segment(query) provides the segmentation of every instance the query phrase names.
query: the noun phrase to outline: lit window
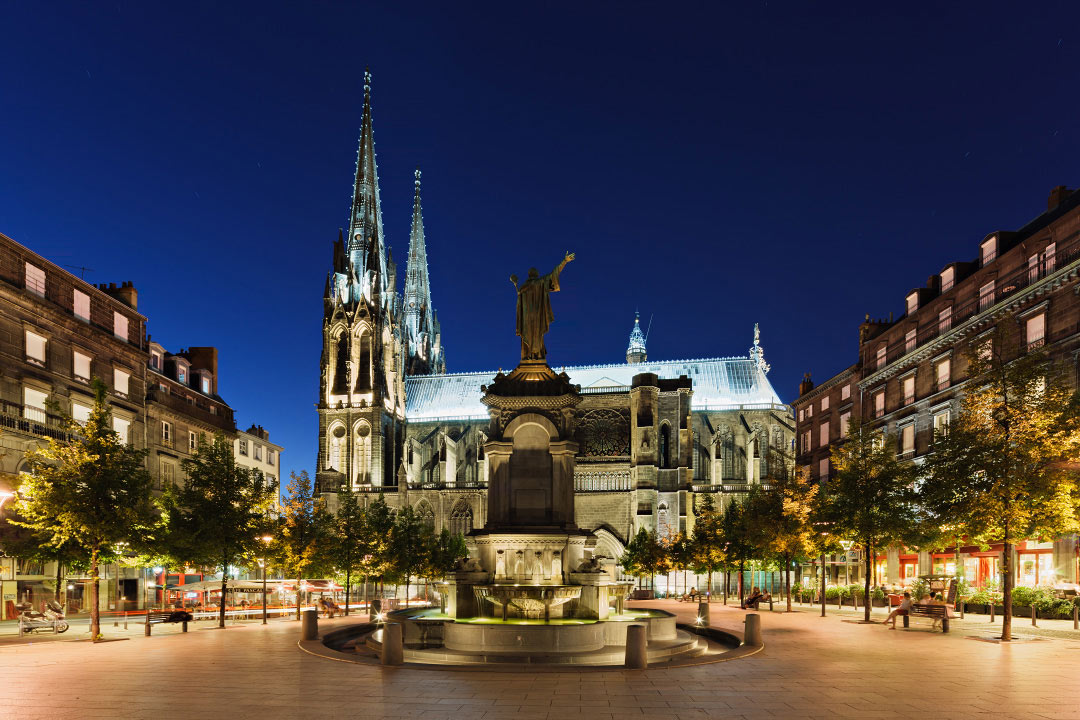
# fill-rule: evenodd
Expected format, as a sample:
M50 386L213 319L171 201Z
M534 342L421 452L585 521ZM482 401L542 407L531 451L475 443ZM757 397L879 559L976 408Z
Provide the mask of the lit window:
M195 432L189 431L189 443L188 448L190 452L195 452L197 449L197 436Z
M90 319L90 300L89 295L78 290L74 290L73 312L76 317L89 323Z
M168 486L173 484L173 465L168 462L162 461L160 465L160 478L162 486Z
M1026 335L1026 346L1028 350L1036 349L1045 344L1045 313L1041 313L1027 318L1025 325Z
M1039 277L1039 254L1037 253L1029 257L1028 262L1028 283L1035 282Z
M908 315L910 315L916 312L918 308L918 303L919 297L918 292L913 292L906 297L906 311Z
M799 413L799 422L803 422L805 419L805 408L800 408Z
M25 351L26 359L36 364L44 365L46 360L46 338L31 331L27 330L25 333L26 344Z
M207 377L202 377L201 379L202 393L209 395L210 393L210 379Z
M45 296L45 274L44 270L29 263L25 263L26 273L26 289L40 296Z
M129 386L130 374L123 370L114 367L114 389L117 394L126 396L129 391Z
M151 367L156 370L160 371L162 368L162 358L160 353L154 352L151 355Z
M949 267L942 271L940 276L941 280L941 292L943 293L949 290L953 287L955 280L955 271L953 267Z
M841 400L846 400L850 398L851 390L851 385L844 385L841 390Z
M988 338L980 343L976 353L978 358L984 361L990 361L993 354L993 338Z
M886 363L887 352L887 348L886 344L882 343L877 349L876 358L876 367L879 368L883 367Z
M950 306L943 309L939 312L938 329L939 334L947 332L951 329L951 323L952 307Z
M262 461L262 446L255 444L253 450L254 448L254 459L258 461Z
M978 302L979 310L982 311L990 307L993 303L995 286L994 281L989 281L989 282L981 286L979 292L979 298Z
M917 336L917 329L910 329L905 336L905 352L910 352L916 348Z
M803 452L809 452L811 448L811 434L809 430L804 431L802 438L802 448Z
M984 266L996 259L997 253L997 239L995 235L984 242L981 247L981 255L982 265Z
M161 426L161 442L166 445L171 445L172 435L172 426L170 422L166 421L162 421Z
M78 351L73 351L73 376L82 380L89 380L90 376L91 360L90 356L84 354Z
M914 403L915 399L915 379L914 374L903 379L902 384L903 403L905 406Z
M901 453L905 454L913 453L915 449L915 427L913 423L902 428L900 440L901 448Z
M187 384L187 370L182 366L178 366L177 370L178 376L178 381L184 384Z
M41 423L45 423L46 419L46 401L48 396L47 392L35 388L27 387L23 387L23 417L29 420Z
M267 463L272 466L275 464L275 451L272 449L268 449L267 454Z
M118 434L120 441L126 444L129 443L129 439L131 420L113 415L113 430Z
M1053 272L1056 266L1056 243L1049 243L1044 252L1044 265L1045 273L1049 274L1049 273Z
M947 433L950 419L950 412L948 409L935 413L933 417L933 425L935 436L942 435Z
M71 416L74 421L80 425L84 425L89 419L92 408L88 405L77 401L72 401Z
M874 417L882 417L885 412L885 394L883 390L874 395Z
M819 444L823 447L829 445L830 421L823 421L819 427Z
M248 444L246 440L240 438L239 443L239 454L243 456L248 456Z
M829 398L826 396L821 399L820 404L820 410L823 412L829 409Z
M847 437L850 423L850 412L845 412L840 416L839 425L839 435L842 439Z
M829 458L822 458L819 462L818 470L819 478L823 480L827 480L829 476Z
M127 317L118 312L114 312L114 335L121 340L127 341L129 336L128 321Z
M936 383L938 391L949 387L951 379L951 363L950 359L945 359L937 364L936 371Z

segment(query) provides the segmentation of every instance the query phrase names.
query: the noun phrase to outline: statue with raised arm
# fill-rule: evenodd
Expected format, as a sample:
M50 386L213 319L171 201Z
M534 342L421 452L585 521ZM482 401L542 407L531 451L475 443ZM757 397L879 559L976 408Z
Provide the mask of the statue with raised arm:
M517 291L516 326L516 333L521 339L521 360L543 360L547 357L543 338L553 319L548 293L560 291L559 275L567 263L575 259L575 254L567 251L564 258L552 272L540 277L536 268L530 268L527 280L519 285L516 274L510 277Z

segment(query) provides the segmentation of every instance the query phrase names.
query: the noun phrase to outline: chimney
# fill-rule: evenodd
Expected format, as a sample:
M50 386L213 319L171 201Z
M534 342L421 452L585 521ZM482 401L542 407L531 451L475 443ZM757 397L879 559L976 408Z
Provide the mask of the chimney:
M1069 189L1066 186L1062 185L1054 188L1050 191L1047 208L1048 211L1054 209L1067 199L1074 191Z
M807 371L804 375L802 380L799 385L799 396L802 396L813 390L814 384L811 378L811 374Z
M218 395L218 352L216 347L192 347L181 353L191 362L193 371L201 369L209 371L211 375L211 394Z
M97 286L105 293L121 302L133 310L137 310L137 291L130 280L121 283L121 287L117 287L115 283L103 284Z

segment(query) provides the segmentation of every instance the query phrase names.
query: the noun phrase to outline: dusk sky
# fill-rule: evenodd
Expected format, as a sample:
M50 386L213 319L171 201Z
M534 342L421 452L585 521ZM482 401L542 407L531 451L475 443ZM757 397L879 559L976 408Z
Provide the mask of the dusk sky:
M972 259L987 232L1017 228L1044 210L1051 187L1080 184L1080 3L731 3L492 3L108 3L6 2L0 8L5 43L0 68L0 231L91 282L134 281L152 338L174 352L195 344L220 348L220 393L235 410L238 428L261 423L285 449L283 471L315 468L323 287L337 231L347 223L366 66L370 69L385 234L404 281L414 167L420 165L431 288L451 372L512 368L519 357L510 274L550 270L568 249L577 253L552 301L556 320L546 340L551 366L622 362L636 307L652 324L647 347L651 360L745 355L758 322L772 383L786 402L807 370L820 381L855 361L858 323L864 315L901 314L904 295L953 260Z

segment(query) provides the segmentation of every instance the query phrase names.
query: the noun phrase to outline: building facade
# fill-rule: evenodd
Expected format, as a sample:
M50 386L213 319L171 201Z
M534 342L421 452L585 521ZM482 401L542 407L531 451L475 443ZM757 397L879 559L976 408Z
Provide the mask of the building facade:
M316 485L334 508L336 494L346 483L370 499L382 494L393 507L412 506L434 528L467 534L485 523L488 468L483 448L490 431L490 411L482 404L483 386L495 380L495 371L447 374L445 352L432 298L417 170L404 292L397 295L395 270L383 233L373 138L370 81L367 75L356 173L347 236L339 235L324 289L323 349L320 366L319 433ZM648 362L645 335L636 316L623 363L564 368L572 383L580 385L583 399L571 418L579 447L574 481L577 522L597 536L596 555L619 558L626 542L641 526L663 534L691 530L695 495L741 493L789 465L795 429L789 408L779 399L766 377L769 371L755 326L753 345L746 356L682 361Z
M830 448L844 440L851 419L870 421L897 439L897 456L917 462L930 451L935 431L943 429L957 411L967 383L969 353L983 345L998 326L1009 330L1010 347L1000 349L1006 359L1034 350L1044 351L1061 370L1063 381L1077 388L1080 351L1080 193L1059 186L1050 193L1047 210L1018 230L993 232L984 237L973 260L952 262L904 296L905 312L897 318L867 319L859 326L857 363L817 386L807 377L801 385L798 399L794 403L798 434L797 461L823 482L828 481ZM1051 583L1055 577L1080 582L1076 536L1021 543L1017 549L1017 584L1032 586ZM956 573L954 547L935 553L895 548L875 560L877 577L904 584L921 574ZM965 577L979 586L999 575L1001 548L959 547Z
M260 425L253 425L246 431L238 431L234 440L234 456L237 465L262 472L269 481L278 484L280 496L283 447L270 442L269 433ZM274 512L280 512L280 502L276 502Z

